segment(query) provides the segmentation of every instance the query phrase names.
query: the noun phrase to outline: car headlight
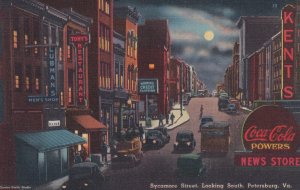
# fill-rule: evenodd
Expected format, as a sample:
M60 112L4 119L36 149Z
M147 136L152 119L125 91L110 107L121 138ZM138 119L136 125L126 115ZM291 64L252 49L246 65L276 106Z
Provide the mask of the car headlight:
M178 142L175 142L174 145L177 146L178 144Z
M191 144L191 142L187 142L187 145L190 146Z
M62 189L66 189L67 187L67 185L62 185Z
M157 141L155 140L153 140L153 142L155 145Z
M88 185L88 183L84 183L84 186L87 187Z

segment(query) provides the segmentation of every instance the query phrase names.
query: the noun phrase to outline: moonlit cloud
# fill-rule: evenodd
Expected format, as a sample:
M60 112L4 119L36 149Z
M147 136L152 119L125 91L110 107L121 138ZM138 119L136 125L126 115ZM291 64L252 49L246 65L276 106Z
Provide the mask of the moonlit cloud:
M187 63L194 66L200 80L203 80L210 89L214 89L217 82L223 81L225 68L232 63L232 50L234 42L238 40L239 33L236 26L236 22L240 16L251 16L262 15L267 16L271 15L276 16L280 16L280 10L287 2L287 0L277 1L278 9L273 9L273 1L269 0L193 0L115 0L115 6L132 6L137 8L141 15L139 23L143 23L147 19L168 19L172 46L171 55L182 59ZM203 39L204 32L210 30L215 34L213 41L207 41Z

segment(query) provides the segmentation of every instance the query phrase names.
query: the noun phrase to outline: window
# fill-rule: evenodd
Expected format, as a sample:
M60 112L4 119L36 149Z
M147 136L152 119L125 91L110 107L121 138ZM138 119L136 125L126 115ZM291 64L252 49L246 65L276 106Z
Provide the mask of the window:
M37 55L38 53L38 48L36 46L34 49L34 54ZM37 45L37 40L34 40L34 45Z
M17 49L18 47L18 34L17 30L14 30L13 33L13 45L14 49Z
M100 27L100 31L99 46L101 50L108 52L110 52L110 29L106 26L101 24Z
M29 45L29 41L28 34L24 34L24 38L25 52L28 53L29 51L29 49L25 47Z
M63 56L62 47L59 47L59 61L63 61Z
M70 86L68 89L68 103L72 103L72 89Z
M40 93L41 87L40 81L41 79L41 71L39 67L37 69L36 67L35 74L35 91L38 93Z
M63 92L60 92L60 105L63 106L64 104L64 99Z
M69 44L67 47L67 58L70 59L71 59L71 48Z
M31 92L31 80L32 76L31 69L31 65L26 65L25 70L25 88L27 92Z
M19 91L21 91L22 85L21 87L22 82L21 77L22 79L22 68L19 64L15 64L15 77L14 75L15 83L15 89Z
M45 36L44 35L43 40L44 45L47 45L48 43L47 36ZM44 56L47 56L48 54L48 49L46 46L44 49Z
M45 96L49 96L49 89L47 84L45 87Z
M99 10L109 15L110 13L110 1L108 0L99 0L99 5L98 6Z

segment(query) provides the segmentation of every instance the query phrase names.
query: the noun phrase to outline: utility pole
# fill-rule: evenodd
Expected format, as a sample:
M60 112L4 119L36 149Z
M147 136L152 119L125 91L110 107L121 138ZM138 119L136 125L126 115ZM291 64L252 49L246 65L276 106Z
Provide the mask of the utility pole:
M183 86L183 71L182 73L183 69L183 62L181 62L180 67L180 112L182 117L183 113L183 96L182 92Z

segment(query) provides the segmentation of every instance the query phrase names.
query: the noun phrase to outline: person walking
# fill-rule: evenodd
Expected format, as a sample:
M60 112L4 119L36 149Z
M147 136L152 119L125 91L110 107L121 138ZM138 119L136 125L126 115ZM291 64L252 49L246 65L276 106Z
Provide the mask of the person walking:
M170 115L172 126L175 118L175 117L172 111L171 117Z
M107 162L107 146L105 142L103 142L101 148L101 152L102 160L103 162Z
M163 116L164 115L160 114L159 119L159 126L163 125Z
M140 140L142 141L143 139L144 134L144 130L142 124L140 124L138 129L139 129Z
M201 105L200 110L200 120L202 118L203 114L203 109L204 111L203 105Z

